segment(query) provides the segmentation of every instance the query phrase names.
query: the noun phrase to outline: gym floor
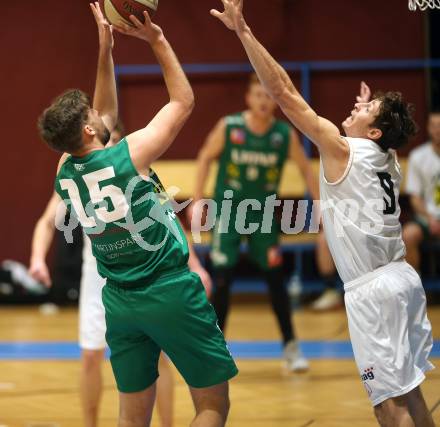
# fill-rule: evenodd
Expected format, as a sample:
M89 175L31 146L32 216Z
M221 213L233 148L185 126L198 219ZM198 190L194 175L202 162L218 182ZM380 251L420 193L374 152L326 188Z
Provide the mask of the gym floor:
M228 326L227 337L240 369L240 375L231 382L231 410L228 426L235 427L322 427L364 427L376 425L372 411L352 358L344 309L324 314L316 314L306 310L299 311L295 316L296 327L305 352L312 362L310 372L303 374L290 374L283 369L277 328L268 304L253 303L249 304L234 304ZM77 311L73 308L62 309L58 314L42 315L37 307L19 308L3 308L0 323L0 427L77 427L82 425L78 389L79 367L79 350L76 343L77 325ZM101 409L100 427L115 427L118 407L117 396L109 361L104 364L104 392ZM175 410L175 427L188 426L193 412L189 392L176 371ZM435 420L440 424L440 373L435 370L429 373L423 389L428 405L432 408ZM440 365L440 307L432 307L429 312L436 341L432 360L436 365ZM152 426L157 427L158 422L155 414Z

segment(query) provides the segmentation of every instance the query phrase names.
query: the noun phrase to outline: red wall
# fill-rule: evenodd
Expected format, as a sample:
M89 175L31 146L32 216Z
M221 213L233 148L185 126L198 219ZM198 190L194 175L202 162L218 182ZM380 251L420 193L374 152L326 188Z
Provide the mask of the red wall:
M51 194L55 169L58 156L39 141L36 129L37 117L50 100L67 88L78 87L89 92L93 91L96 63L97 39L94 21L84 0L47 0L40 2L26 0L19 2L5 2L1 10L2 16L0 74L2 113L3 151L6 155L0 169L2 209L0 215L0 259L11 258L28 261L32 228ZM254 32L279 60L321 60L419 58L424 56L424 30L422 13L409 13L405 0L336 1L310 0L245 0L245 10ZM161 0L157 19L183 62L245 61L246 57L235 36L208 14L210 7L220 7L220 0ZM374 88L399 89L418 106L417 120L423 125L426 103L424 74L420 72L332 72L313 75L312 93L313 104L320 114L340 123L350 109L360 80L365 78ZM244 76L191 76L197 99L197 106L189 123L167 155L168 159L195 157L206 133L220 116L243 108L242 93L247 83ZM159 78L122 78L120 89L121 114L128 131L144 126L166 99L165 90ZM115 59L117 63L153 63L154 59L148 47L140 41L116 36Z

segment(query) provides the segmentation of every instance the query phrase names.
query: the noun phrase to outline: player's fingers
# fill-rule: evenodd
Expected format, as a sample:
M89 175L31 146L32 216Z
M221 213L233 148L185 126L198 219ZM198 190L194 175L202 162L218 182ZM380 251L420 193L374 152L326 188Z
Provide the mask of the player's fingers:
M98 17L96 9L94 4L92 3L90 3L90 7L94 16L94 17L97 23L98 21L99 23L99 17Z
M38 280L39 280L38 275L38 270L32 269L32 268L28 270L28 273L33 279Z
M51 283L50 277L49 276L46 272L38 271L37 273L32 276L35 280L43 284L44 286L49 287Z
M211 9L213 10L210 10L210 14L215 17L219 19L221 19L222 15L222 13L215 9Z
M366 82L363 81L361 85L362 88L365 93L370 93L370 89L368 85L367 86Z
M366 84L365 83L365 87L366 93L369 95L367 96L371 96L371 91L370 87Z
M95 2L95 7L98 13L102 16L103 16L100 6L99 2Z
M106 18L102 12L100 11L98 11L98 14L100 22L103 22L108 23L107 19Z
M43 274L41 278L38 280L47 288L49 288L50 287L52 283L51 282L50 276L46 273L47 274Z
M97 9L95 5L94 4L90 4L92 11L94 15L95 21L96 21L98 25L102 25L103 23L107 23L107 22L101 11ZM99 4L98 5L99 7Z
M129 17L131 21L135 26L136 28L141 29L143 26L141 22L135 17L137 16L131 15Z
M145 18L145 23L147 24L151 24L152 22L149 14L148 11L144 11L143 13Z

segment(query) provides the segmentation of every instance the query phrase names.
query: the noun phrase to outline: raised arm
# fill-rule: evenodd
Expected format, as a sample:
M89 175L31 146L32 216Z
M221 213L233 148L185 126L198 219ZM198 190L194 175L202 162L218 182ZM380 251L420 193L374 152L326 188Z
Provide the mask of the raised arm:
M118 118L118 106L116 85L114 69L114 64L112 54L114 43L112 31L112 26L107 22L102 13L98 2L89 4L95 18L98 29L99 37L99 48L98 65L95 89L93 101L93 108L96 109L110 132L114 129Z
M204 208L196 202L204 198L204 189L209 176L209 172L213 161L219 158L223 150L225 143L225 136L226 124L224 119L218 120L218 122L208 135L198 155L197 160L195 179L195 183L193 195L193 202L187 210L187 217L190 223L192 223L193 216L201 219L203 216Z
M44 212L37 222L33 232L32 245L29 273L36 280L47 286L51 286L51 280L46 261L47 254L51 245L55 231L55 221L57 208L62 199L54 192L46 207Z
M195 180L194 197L194 201L202 199L204 195L204 188L209 175L210 168L213 161L219 158L224 148L225 142L225 133L226 127L225 120L221 119L210 132L206 139L204 144L199 153L197 159L197 167Z
M336 158L341 157L341 153L347 153L347 145L341 136L337 127L328 120L318 116L302 97L285 71L258 41L245 21L242 12L243 0L222 0L225 9L223 13L212 9L211 14L219 19L231 30L235 31L241 41L252 64L260 80L267 90L280 106L282 110L299 131L304 134L317 145L322 154Z
M193 109L194 103L194 93L173 50L163 34L161 28L151 22L148 13L144 11L145 19L145 24L143 24L133 16L129 16L135 27L115 27L118 31L141 39L149 43L162 69L170 100L157 114L145 128L133 133L127 137L131 156L135 166L140 173L145 173L153 161L160 157L170 146L189 117Z

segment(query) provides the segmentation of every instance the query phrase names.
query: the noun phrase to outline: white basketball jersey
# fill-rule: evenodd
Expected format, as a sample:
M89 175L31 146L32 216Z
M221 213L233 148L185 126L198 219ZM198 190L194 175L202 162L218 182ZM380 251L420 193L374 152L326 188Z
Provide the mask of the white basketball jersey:
M405 249L401 232L401 225L399 221L400 211L398 200L401 177L400 168L394 151L384 152L374 141L357 138L346 138L350 148L350 158L344 175L335 183L329 183L325 178L322 163L320 175L321 208L325 235L340 277L345 284L388 263L405 258Z

